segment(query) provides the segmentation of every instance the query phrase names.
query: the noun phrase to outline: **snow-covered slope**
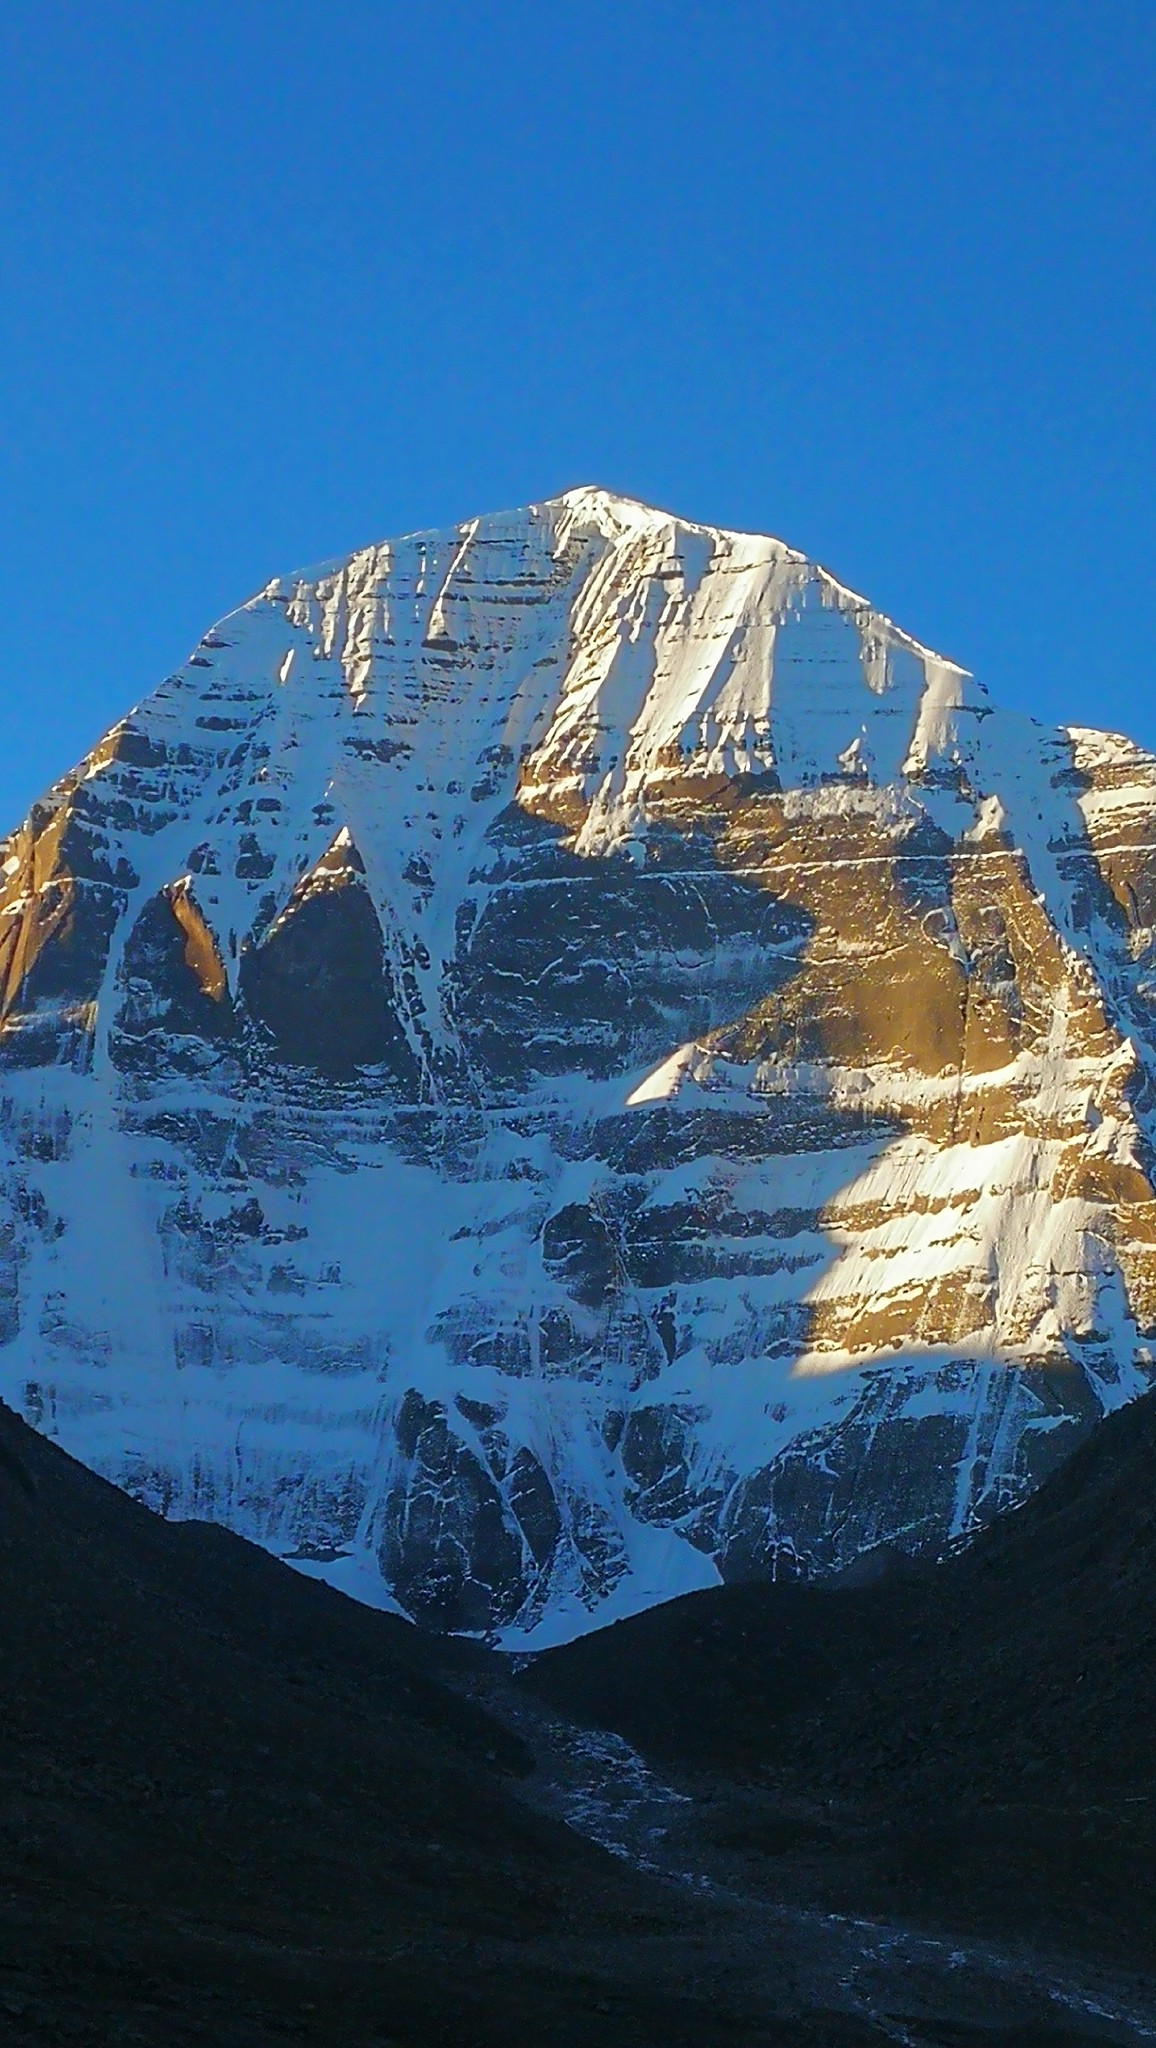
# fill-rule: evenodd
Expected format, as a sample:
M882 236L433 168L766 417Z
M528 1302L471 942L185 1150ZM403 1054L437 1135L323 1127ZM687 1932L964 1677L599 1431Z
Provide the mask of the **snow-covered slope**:
M723 1576L837 1568L875 1544L938 1545L1020 1498L1101 1414L1150 1383L1156 1321L1156 1202L1149 1177L1156 891L1156 761L1113 735L1048 731L995 709L979 686L779 541L699 527L591 489L386 545L270 586L206 637L190 660L46 797L4 847L0 926L3 1129L0 1393L84 1459L171 1515L214 1515L348 1589L432 1623L544 1642Z

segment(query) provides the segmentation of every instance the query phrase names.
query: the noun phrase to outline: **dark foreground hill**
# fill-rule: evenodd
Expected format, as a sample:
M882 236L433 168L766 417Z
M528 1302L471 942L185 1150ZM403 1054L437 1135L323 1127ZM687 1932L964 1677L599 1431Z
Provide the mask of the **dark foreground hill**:
M700 1906L634 1872L514 1797L526 1753L496 1721L443 1684L428 1661L440 1653L417 1631L306 1580L219 1528L164 1524L0 1410L0 2041L245 2048L285 2041L374 2048L505 2048L511 2043L705 2048L745 2042L857 2045L880 2037L854 2019L814 2015L782 2023L752 1989L735 1928L714 1928ZM725 1993L709 1960L721 1941L737 1954Z
M1156 1961L1156 1406L1150 1397L1117 1413L1021 1511L998 1522L969 1549L935 1568L899 1565L871 1585L738 1585L690 1596L539 1658L521 1681L558 1706L620 1731L651 1757L697 1774L699 1795L714 1811L714 1836L769 1871L777 1859L827 1900L918 1910L944 1920L1059 1940L1070 1951L1112 1953L1150 1971Z
M831 1595L804 1588L739 1589L678 1604L539 1664L538 1687L622 1726L668 1763L683 1799L512 1682L503 1659L434 1639L301 1577L221 1529L162 1523L0 1409L0 2040L48 2048L265 2048L292 2042L336 2048L821 2048L1059 2048L1150 2039L1156 1999L1116 1965L1150 1953L1145 1688L1150 1652L1144 1485L1153 1418L1142 1410L1110 1426L1038 1505L936 1578ZM567 1771L593 1821L606 1772L633 1868L524 1802L563 1785ZM986 1916L999 1940L958 1949L955 1936ZM920 1934L919 1921L942 1923L948 1943ZM1116 1963L1069 1966L1098 1948ZM1020 1951L1025 1930L1051 1942Z

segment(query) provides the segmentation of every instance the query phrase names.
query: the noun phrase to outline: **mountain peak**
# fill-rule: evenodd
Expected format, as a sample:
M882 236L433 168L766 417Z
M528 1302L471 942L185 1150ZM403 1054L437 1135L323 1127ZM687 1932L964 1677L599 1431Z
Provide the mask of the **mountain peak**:
M1018 1500L1099 1415L1149 1384L1156 1313L1156 1197L1148 1178L1156 1072L1156 762L1086 728L1051 732L995 707L972 679L782 541L699 526L585 485L539 504L385 542L276 582L209 631L188 661L47 795L5 845L0 896L0 1393L72 1450L168 1513L215 1516L352 1591L433 1623L543 1641L724 1576L838 1569L875 1543L934 1549Z
M704 527L643 501L596 484L574 486L545 502L549 505L562 507L579 516L588 516L598 523L609 519L613 526L632 525L637 527L658 528L684 527L699 532L722 531Z

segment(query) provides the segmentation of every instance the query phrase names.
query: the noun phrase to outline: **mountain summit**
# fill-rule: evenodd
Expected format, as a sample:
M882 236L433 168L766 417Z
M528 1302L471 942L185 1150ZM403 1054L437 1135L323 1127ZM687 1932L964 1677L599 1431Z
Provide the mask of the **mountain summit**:
M0 1393L69 1450L167 1515L216 1518L350 1591L430 1624L541 1644L721 1578L831 1572L874 1547L938 1548L1018 1501L1110 1410L1151 1384L1156 1323L1156 1209L1149 1142L1156 1074L1156 760L1113 734L1043 728L998 709L963 669L929 652L819 567L776 540L697 525L585 488L539 505L385 543L269 586L207 634L189 660L41 800L4 846L0 930L3 1191L0 1200Z

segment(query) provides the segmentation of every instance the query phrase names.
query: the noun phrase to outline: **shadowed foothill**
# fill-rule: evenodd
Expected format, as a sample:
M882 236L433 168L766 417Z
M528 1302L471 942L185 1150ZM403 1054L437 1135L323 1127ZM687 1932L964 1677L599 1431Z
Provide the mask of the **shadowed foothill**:
M556 1706L620 1731L665 1768L688 1771L712 1808L711 1826L765 1865L803 1851L817 1896L886 1908L901 1904L942 1921L1061 1941L1068 1952L1099 1951L1148 1971L1156 1964L1156 1912L1150 1878L1156 1846L1151 1735L1156 1686L1156 1401L1149 1397L1115 1413L1032 1500L940 1566L892 1558L869 1584L730 1586L673 1602L537 1659L519 1681Z
M1144 1564L1148 1525L1136 1479L1154 1430L1146 1408L1119 1417L1030 1507L934 1580L895 1578L859 1591L747 1586L690 1598L543 1658L513 1683L508 1660L470 1645L441 1642L291 1571L221 1528L159 1521L0 1408L0 1715L0 2010L6 2038L28 2043L259 2044L298 2041L366 2048L504 2048L509 2041L650 2048L861 2048L898 2037L936 2048L1000 2042L1045 2048L1142 2039L1103 1969L1149 1954L1142 1890L1148 1811L1127 1830L1123 1818L1144 1764L1142 1701L1150 1657ZM665 1862L658 1838L615 1858L545 1811L563 1745L582 1755L581 1718L622 1726L679 1789ZM1022 1936L1063 1932L1079 1990L1074 2010L1057 2008L1049 1952L1016 1951ZM969 1930L996 1920L1012 1956L944 1945L935 1929ZM1105 1651L1063 1719L1074 1664ZM1055 1779L1037 1773L1045 1730L1054 1729ZM1023 1731L1007 1741L1013 1704Z

